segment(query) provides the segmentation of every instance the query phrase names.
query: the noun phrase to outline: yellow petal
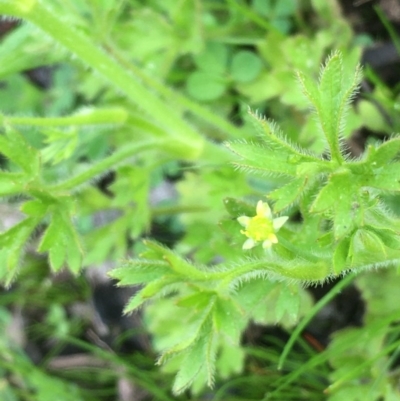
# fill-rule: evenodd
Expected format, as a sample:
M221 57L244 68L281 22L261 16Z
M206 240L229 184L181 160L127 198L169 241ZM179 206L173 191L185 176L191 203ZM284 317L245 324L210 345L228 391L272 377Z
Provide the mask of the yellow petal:
M268 249L271 248L272 244L273 243L269 240L265 240L262 244L262 246L264 249Z
M242 247L242 249L247 250L251 249L252 248L256 245L256 243L253 239L249 238L250 239L247 239L244 243Z
M244 227L246 227L251 219L250 217L246 216L241 216L237 218L237 221Z
M271 218L272 216L271 210L268 204L269 203L264 202L260 200L261 201L258 201L256 209L257 216Z
M273 226L276 231L278 230L285 224L289 217L287 216L281 216L283 217L279 217L273 220Z

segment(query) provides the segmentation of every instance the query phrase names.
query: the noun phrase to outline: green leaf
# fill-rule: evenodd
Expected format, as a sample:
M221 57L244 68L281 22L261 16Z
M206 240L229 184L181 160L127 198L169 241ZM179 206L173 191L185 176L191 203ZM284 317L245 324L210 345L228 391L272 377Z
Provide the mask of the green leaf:
M255 215L256 210L255 209L255 205L252 204L241 200L238 200L234 198L226 197L223 202L225 207L227 211L232 217L236 219L237 217L244 216L251 216Z
M208 333L208 335L204 335L199 337L185 354L180 366L178 373L176 376L173 386L173 393L179 395L190 386L203 369L205 370L208 383L211 387L213 383L213 379L215 367L216 348L213 343L213 336Z
M338 244L335 249L334 251L333 260L333 270L336 275L338 275L348 268L347 261L347 260L349 253L350 243L350 239L348 238L343 238Z
M21 173L12 173L4 172L0 171L0 196L7 196L16 194L20 193L24 191L24 185L26 181L26 176Z
M263 65L261 59L253 52L244 50L236 53L233 58L230 66L232 79L239 82L249 82L253 80L258 76L262 69Z
M254 314L257 313L259 308L263 308L265 299L275 288L275 284L271 281L265 281L263 285L259 285L259 280L251 280L242 284L235 295L235 298L238 302L245 310L247 316L254 318Z
M148 301L152 298L158 296L166 294L166 289L172 284L179 282L176 277L166 276L162 276L146 285L143 289L139 291L131 298L127 304L124 309L124 314L129 313L140 307L144 303Z
M38 151L37 151L27 143L21 134L11 127L7 127L6 130L5 135L0 135L0 153L1 153L14 163L23 169L27 176L34 177L38 175L40 168L40 160Z
M236 305L232 299L226 299L218 298L213 311L214 312L213 317L214 324L216 331L226 337L231 344L235 344L239 346L241 332L245 327L247 321L244 317L244 313L239 309L237 303Z
M366 186L383 190L392 191L400 191L400 163L391 163L382 167L378 170L374 171L374 175L364 175L360 180L363 186Z
M208 42L204 50L200 53L194 57L195 63L202 71L211 73L212 74L223 74L226 70L229 52L227 46L221 43L215 42Z
M356 267L361 266L366 264L370 265L372 261L381 262L387 260L387 249L384 244L381 238L373 232L364 228L362 229L358 229L351 239L350 244L349 257L352 267Z
M396 137L386 141L381 144L376 148L371 145L367 147L367 155L366 159L371 165L373 169L383 166L385 167L388 163L392 159L399 154L400 150L400 137Z
M78 144L78 129L75 127L71 127L68 131L51 128L43 129L42 132L46 137L44 141L49 145L42 149L41 153L43 162L45 163L49 162L54 165L60 163L61 161L69 159L74 152Z
M53 270L57 271L66 263L69 269L75 274L79 272L82 261L82 250L79 238L77 233L71 222L71 217L66 205L60 202L57 206L57 209L53 211L52 219L39 245L38 250L40 252L49 251L49 256L50 264Z
M274 206L274 211L277 213L281 211L295 203L298 199L304 190L307 183L307 178L299 177L291 181L287 184L275 190L268 194L268 198L275 201Z
M260 143L249 143L241 141L242 142L231 142L226 145L233 152L240 156L242 160L232 163L246 171L257 173L266 176L275 175L275 176L279 175L296 176L296 166L290 159L290 155L286 153L273 150Z
M329 145L332 158L341 162L343 158L340 147L340 138L343 133L345 122L346 114L353 96L356 91L361 80L361 70L357 68L352 79L348 81L344 72L342 56L340 52L334 52L327 60L321 72L318 89L312 81L301 73L298 73L298 77L303 89L303 91L313 105L317 114L324 135Z
M249 111L250 120L263 143L272 150L276 151L280 153L285 153L288 157L287 161L297 166L301 162L322 162L322 160L309 154L297 146L292 144L286 139L278 125L274 121L264 118L256 113Z
M373 226L369 225L365 227L370 231L374 233L380 238L384 241L383 242L387 247L398 250L400 249L400 230L396 231L388 228L377 228Z
M210 303L210 299L211 297L215 297L215 293L213 292L203 291L205 292L197 292L179 299L176 303L177 306L187 308L191 308L194 310L201 311Z
M336 240L338 240L346 235L354 226L353 216L357 209L356 203L353 203L356 189L353 177L348 171L342 171L335 174L331 175L327 185L320 191L311 208L311 212L320 213L329 213L334 216L332 217L334 224L334 235Z
M45 215L50 205L47 203L43 201L38 199L39 200L31 200L24 203L20 208L22 212L28 215L41 217Z
M134 260L126 262L126 264L120 268L115 269L108 273L109 276L114 279L119 281L118 286L125 286L142 284L151 282L170 273L171 271L167 263L163 261L148 261L141 259L139 260Z
M118 169L117 174L117 178L110 188L114 195L112 202L112 206L119 208L127 208L132 211L129 216L129 221L131 221L130 230L130 234L133 239L138 238L143 232L147 232L150 226L151 221L150 209L148 201L148 194L150 186L150 172L148 168L128 166L123 166Z
M298 71L297 74L297 78L302 88L303 93L314 107L316 110L320 109L320 94L318 90L318 88L316 84L311 78L300 71Z
M171 250L151 241L144 241L145 245L152 251L155 252L155 256L168 262L171 268L172 272L176 274L181 276L188 277L193 280L199 279L202 280L205 278L205 273L198 269L187 261Z
M295 322L297 320L300 308L300 298L297 287L286 285L282 285L281 289L275 308L276 321L278 322L281 321L285 314L287 314L291 322Z
M206 72L196 71L188 76L186 83L186 89L189 95L195 99L201 101L209 101L217 99L222 96L227 88L227 83L223 77Z
M239 374L243 371L246 354L244 349L236 345L233 345L227 342L223 342L220 347L216 363L218 375L219 376L225 379L227 379L234 374Z
M17 224L5 232L0 234L0 278L5 280L6 285L9 285L15 276L17 272L24 249L33 231L41 219L30 217Z
M340 152L339 138L343 134L343 130L345 122L345 117L349 106L349 102L357 88L361 79L360 69L358 67L351 82L346 82L344 73L342 56L340 52L334 52L328 59L322 71L319 84L320 96L320 106L317 111L321 125L327 140L330 146L332 156L338 159Z

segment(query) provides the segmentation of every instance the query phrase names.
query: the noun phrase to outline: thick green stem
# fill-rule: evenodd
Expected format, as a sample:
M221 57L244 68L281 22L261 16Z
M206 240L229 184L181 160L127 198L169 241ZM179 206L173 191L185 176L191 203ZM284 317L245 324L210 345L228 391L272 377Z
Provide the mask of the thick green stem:
M48 117L44 118L40 117L10 117L4 116L5 122L11 125L30 126L50 127L59 126L84 125L113 124L119 124L123 123L127 120L128 114L126 110L122 108L111 108L109 109L98 109L88 110L75 115L62 117Z
M86 36L67 21L60 18L39 0L0 0L0 13L14 16L26 19L36 25L64 46L80 59L108 80L128 96L139 108L147 113L168 133L168 140L174 144L176 150L180 152L182 159L197 159L203 151L204 143L204 138L182 119L175 111L142 85L139 78L130 73L102 50L99 46L90 41Z

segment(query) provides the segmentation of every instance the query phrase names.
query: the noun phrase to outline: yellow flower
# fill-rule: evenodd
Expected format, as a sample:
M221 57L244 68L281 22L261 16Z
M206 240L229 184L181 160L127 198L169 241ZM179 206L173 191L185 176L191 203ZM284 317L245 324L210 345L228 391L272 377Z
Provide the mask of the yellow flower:
M240 232L249 238L244 243L242 248L247 250L252 248L261 242L264 249L270 248L273 244L279 242L275 233L279 230L288 219L288 217L284 216L273 219L272 213L268 203L260 201L257 203L256 212L256 216L252 217L245 216L241 216L236 220L246 229Z

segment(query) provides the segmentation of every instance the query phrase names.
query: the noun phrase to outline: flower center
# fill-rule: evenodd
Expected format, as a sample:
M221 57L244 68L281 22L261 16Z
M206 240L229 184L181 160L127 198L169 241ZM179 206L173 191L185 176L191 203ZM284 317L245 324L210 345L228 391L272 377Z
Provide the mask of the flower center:
M251 218L247 226L245 231L243 233L248 237L256 241L262 241L270 239L271 234L274 234L274 230L272 221L266 217L260 216L256 216Z

